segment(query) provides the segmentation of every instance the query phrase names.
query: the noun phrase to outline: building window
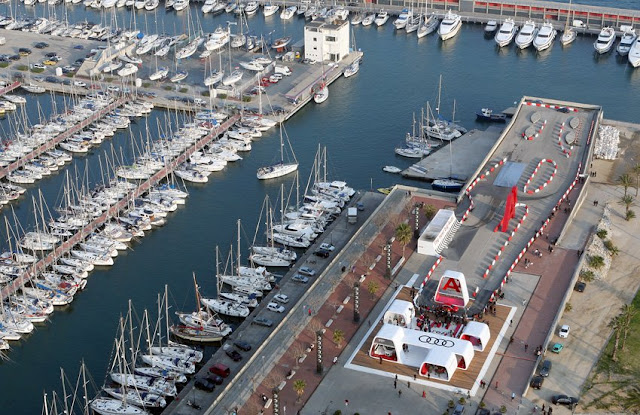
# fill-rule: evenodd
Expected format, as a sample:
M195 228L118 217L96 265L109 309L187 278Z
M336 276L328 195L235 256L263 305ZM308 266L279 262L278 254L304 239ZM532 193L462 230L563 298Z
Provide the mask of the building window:
M317 47L315 46L312 48L315 50L317 50Z
M327 42L334 42L336 41L336 37L334 36L326 36L325 39Z

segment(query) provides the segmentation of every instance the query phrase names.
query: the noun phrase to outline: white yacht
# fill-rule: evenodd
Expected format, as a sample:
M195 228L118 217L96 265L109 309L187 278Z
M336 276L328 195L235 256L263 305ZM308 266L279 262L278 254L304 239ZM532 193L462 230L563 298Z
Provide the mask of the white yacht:
M234 71L225 77L224 77L222 81L223 85L228 86L232 85L236 83L242 79L243 75L243 71L239 70L234 70Z
M205 1L201 9L202 13L205 14L212 12L213 8L216 6L217 2L217 0L205 0Z
M150 75L149 78L151 81L161 80L167 77L170 70L166 67L161 67L155 72Z
M370 13L363 17L363 18L361 22L362 26L369 26L374 23L374 21L376 17L375 13Z
M374 20L374 22L378 27L382 26L388 21L389 17L388 12L382 9L377 15Z
M105 398L97 398L91 401L90 406L92 410L101 415L148 415L148 412L134 405L127 403L121 399Z
M628 55L628 60L631 65L635 68L639 67L640 65L640 36L638 36L633 44L630 49Z
M617 53L621 56L627 56L637 37L637 35L634 29L630 27L626 27L622 35L620 42L616 48Z
M441 22L438 31L439 36L443 41L447 40L456 36L460 29L462 25L461 17L449 10Z
M255 14L259 8L259 3L256 1L249 1L246 5L244 11L247 16L251 16Z
M218 27L215 31L208 36L205 42L205 49L209 51L215 51L220 49L226 45L229 41L229 32L221 27Z
M611 27L604 27L601 31L597 39L594 43L594 48L598 54L602 54L606 53L610 51L615 41L616 37L615 30Z
M539 51L543 51L547 49L552 45L557 33L552 24L546 21L540 28L533 42L533 46Z
M246 318L250 312L249 308L245 305L226 300L205 298L201 298L201 303L209 309L214 312L224 315L229 315L227 316Z
M289 20L290 19L295 15L297 10L297 6L293 5L286 8L282 11L280 15L281 19L285 20Z
M189 0L175 0L173 7L175 11L180 11L185 9L188 8L189 4Z
M487 34L490 34L496 31L498 27L498 25L497 21L493 20L491 20L487 22L484 28L484 32Z
M507 18L500 27L494 38L499 47L504 47L509 45L513 40L515 36L518 29L513 19Z
M525 49L529 47L533 42L537 34L538 30L537 26L535 22L531 20L527 20L522 27L519 32L515 40L515 44L521 49Z
M405 28L409 20L413 15L413 14L408 8L404 8L401 12L397 19L393 23L396 30L401 30Z
M130 63L125 64L120 70L118 70L117 74L122 77L130 76L131 75L135 74L138 70L138 66L135 65Z
M264 17L268 17L273 15L277 13L280 7L279 5L267 4L265 4L263 10Z

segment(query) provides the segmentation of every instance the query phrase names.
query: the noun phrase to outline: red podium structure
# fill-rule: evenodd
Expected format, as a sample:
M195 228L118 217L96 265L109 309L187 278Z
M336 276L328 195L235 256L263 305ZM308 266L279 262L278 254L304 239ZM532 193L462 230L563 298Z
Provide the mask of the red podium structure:
M505 212L503 217L500 223L494 228L494 232L498 231L499 228L501 232L507 232L509 223L510 220L515 217L515 209L517 201L517 187L513 186L507 198L505 208Z

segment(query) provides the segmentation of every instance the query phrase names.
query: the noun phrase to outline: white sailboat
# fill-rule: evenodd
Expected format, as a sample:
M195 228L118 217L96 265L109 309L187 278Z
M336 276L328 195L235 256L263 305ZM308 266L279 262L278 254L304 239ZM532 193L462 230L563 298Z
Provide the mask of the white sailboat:
M280 160L274 164L268 166L260 167L257 172L257 178L260 180L266 180L281 177L291 173L297 170L299 165L297 161L289 140L287 135L287 142L293 161L285 162L285 148L283 138L283 132L284 128L281 122L280 127Z
M567 18L562 36L561 37L560 41L563 46L569 45L571 43L576 39L577 35L576 31L569 25L569 21L571 14L571 6L572 0L570 0L569 5L569 9L567 13Z

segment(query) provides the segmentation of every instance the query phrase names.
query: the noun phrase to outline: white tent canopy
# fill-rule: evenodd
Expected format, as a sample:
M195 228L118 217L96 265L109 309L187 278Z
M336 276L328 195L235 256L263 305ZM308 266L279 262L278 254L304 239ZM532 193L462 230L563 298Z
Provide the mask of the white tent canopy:
M483 351L488 344L490 339L490 331L488 326L484 323L473 321L469 321L465 326L462 332L461 339L469 341L473 346L474 350Z
M425 364L435 365L438 361L447 371L449 379L453 374L450 368L451 358L444 355L451 355L455 367L466 370L469 366L474 356L474 350L472 345L469 341L432 333L428 333L385 323L374 338L369 354L372 358L379 358L418 368L425 368L425 373L420 372L423 377L427 375ZM429 361L428 355L437 350L430 360L434 362Z
M415 306L410 302L396 299L391 304L385 313L383 319L384 323L396 325L409 328L415 316Z
M457 362L455 354L441 348L430 349L419 371L422 376L436 377L447 381L452 378L457 368ZM436 369L432 374L431 371L435 365L436 368L444 369L444 373L438 374Z

